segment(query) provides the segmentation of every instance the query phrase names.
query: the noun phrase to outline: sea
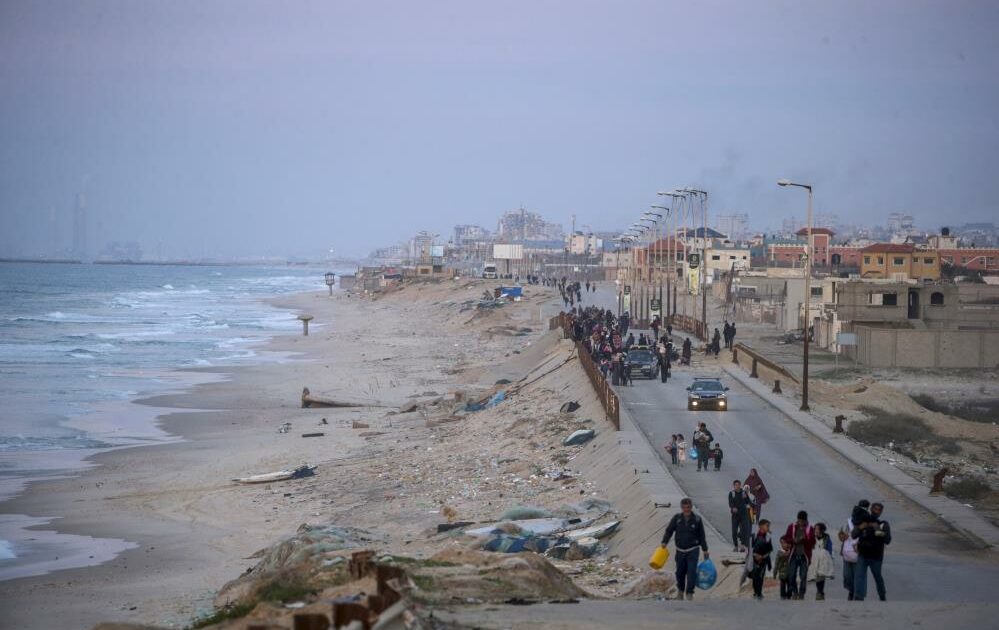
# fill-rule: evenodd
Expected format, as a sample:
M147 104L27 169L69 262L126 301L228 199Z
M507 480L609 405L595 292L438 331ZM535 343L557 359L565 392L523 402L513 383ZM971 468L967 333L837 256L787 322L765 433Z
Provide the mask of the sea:
M350 270L295 266L233 266L0 263L0 580L44 574L55 570L100 563L133 546L134 542L61 534L52 526L61 514L10 514L3 502L32 488L29 482L75 474L92 465L86 458L106 450L178 440L158 427L155 416L165 411L132 403L137 398L179 391L223 376L183 368L238 366L253 362L288 359L260 349L274 335L301 330L295 313L269 305L267 299L290 293L325 289L324 273Z

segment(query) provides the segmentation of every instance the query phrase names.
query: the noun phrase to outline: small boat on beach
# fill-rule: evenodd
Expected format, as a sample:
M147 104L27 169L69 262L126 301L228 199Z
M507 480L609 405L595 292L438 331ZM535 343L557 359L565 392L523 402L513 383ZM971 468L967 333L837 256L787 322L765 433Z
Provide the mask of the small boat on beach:
M284 470L241 477L232 479L232 481L242 484L258 484L293 479L297 479L314 476L315 472L316 466L303 465L293 470Z

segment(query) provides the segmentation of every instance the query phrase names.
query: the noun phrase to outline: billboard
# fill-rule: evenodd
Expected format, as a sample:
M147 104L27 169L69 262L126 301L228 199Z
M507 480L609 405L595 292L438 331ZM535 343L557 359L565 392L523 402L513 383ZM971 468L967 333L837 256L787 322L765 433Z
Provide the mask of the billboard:
M523 245L519 244L493 244L493 258L499 260L519 260L523 258Z
M444 257L445 253L445 249L444 245L431 245L431 251L430 256L436 258L440 258Z

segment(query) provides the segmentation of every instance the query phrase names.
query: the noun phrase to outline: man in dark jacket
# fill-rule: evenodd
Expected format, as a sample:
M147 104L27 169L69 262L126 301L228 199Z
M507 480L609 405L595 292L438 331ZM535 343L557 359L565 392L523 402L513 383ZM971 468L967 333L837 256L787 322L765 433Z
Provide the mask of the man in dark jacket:
M881 503L872 503L869 516L854 524L854 528L851 534L851 538L856 540L858 557L854 575L854 586L853 593L855 601L864 601L866 594L868 568L873 575L880 601L886 601L886 591L882 574L882 568L885 546L891 543L891 528L887 521L881 518L884 507Z
M708 470L710 446L713 441L713 435L707 428L704 422L699 424L692 437L695 446L697 450L697 471Z
M728 495L728 502L731 514L732 541L736 552L740 551L740 546L744 549L748 547L751 533L751 524L749 510L752 503L747 492L743 489L740 481L736 479L733 483L733 488Z
M678 590L678 600L686 594L686 599L692 600L695 587L699 552L703 549L705 559L709 558L708 549L703 522L699 516L693 513L691 499L684 497L681 501L681 512L674 515L667 526L661 542L662 547L666 547L675 533L676 538L675 547L676 582Z

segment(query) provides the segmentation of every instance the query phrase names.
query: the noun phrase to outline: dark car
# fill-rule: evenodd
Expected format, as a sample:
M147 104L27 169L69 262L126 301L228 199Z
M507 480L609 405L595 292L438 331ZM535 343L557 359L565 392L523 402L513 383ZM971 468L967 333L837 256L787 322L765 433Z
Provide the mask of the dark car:
M723 386L718 378L706 377L704 378L695 378L691 386L687 387L688 395L688 410L712 409L726 412L728 408L727 395L728 387Z
M638 378L642 377L652 379L659 377L659 365L658 360L654 352L649 347L643 346L632 347L628 352L627 358L632 378Z

